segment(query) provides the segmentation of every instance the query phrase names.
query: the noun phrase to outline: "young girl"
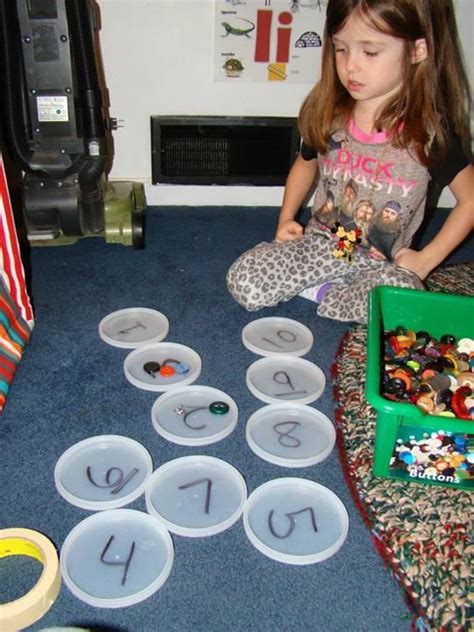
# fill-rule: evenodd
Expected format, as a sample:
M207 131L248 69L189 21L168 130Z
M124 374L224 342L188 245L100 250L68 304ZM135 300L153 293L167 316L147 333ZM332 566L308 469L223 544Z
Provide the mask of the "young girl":
M423 289L422 280L458 246L474 227L474 168L468 157L468 116L470 97L457 37L454 11L450 0L328 0L320 81L306 98L299 115L302 149L289 173L274 241L261 243L241 256L227 273L228 289L236 300L251 312L301 294L319 302L318 315L345 321L367 322L367 292L377 284ZM442 188L448 185L457 202L437 236L419 252L409 248L411 240L422 222L430 179ZM294 219L316 182L313 214L305 229Z

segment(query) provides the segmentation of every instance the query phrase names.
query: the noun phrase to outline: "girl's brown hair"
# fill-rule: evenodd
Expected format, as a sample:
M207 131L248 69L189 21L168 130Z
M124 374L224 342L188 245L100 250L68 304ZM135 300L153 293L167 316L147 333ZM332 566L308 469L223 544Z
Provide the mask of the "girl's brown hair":
M299 114L299 128L304 142L321 153L326 152L330 133L345 124L352 113L354 101L339 81L336 70L332 38L343 26L354 9L372 28L406 41L403 72L404 76L403 86L399 93L387 101L378 115L375 128L388 130L395 146L413 148L422 164L431 164L444 154L449 135L454 132L469 142L469 122L470 90L461 54L452 0L328 0L322 55L321 78L304 101ZM411 62L417 39L426 39L428 54L426 60L418 63ZM431 140L437 151L426 152Z

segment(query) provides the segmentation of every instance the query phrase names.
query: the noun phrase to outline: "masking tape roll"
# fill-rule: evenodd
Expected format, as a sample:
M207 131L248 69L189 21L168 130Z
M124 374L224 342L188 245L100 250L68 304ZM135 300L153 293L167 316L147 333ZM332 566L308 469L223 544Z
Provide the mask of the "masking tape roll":
M0 530L0 558L15 555L27 555L36 559L43 564L43 570L38 581L30 591L15 601L0 605L0 629L4 632L15 632L31 625L42 617L50 608L58 596L61 585L61 574L59 569L58 556L53 544L43 535L33 530L17 528Z

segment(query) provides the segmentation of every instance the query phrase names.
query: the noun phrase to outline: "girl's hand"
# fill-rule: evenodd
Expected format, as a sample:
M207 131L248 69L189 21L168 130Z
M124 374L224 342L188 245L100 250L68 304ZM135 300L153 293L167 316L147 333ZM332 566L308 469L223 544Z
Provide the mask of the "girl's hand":
M303 235L303 227L297 222L293 220L289 220L280 225L278 225L275 237L275 241L278 243L282 243L288 241L295 240Z
M394 257L394 261L398 266L408 270L417 275L420 280L424 280L431 271L431 267L426 262L422 252L407 248L401 248Z

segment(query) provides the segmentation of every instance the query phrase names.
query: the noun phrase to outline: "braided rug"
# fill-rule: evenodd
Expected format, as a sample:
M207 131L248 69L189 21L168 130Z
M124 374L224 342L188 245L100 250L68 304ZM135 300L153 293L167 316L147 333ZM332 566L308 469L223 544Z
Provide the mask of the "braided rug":
M413 629L429 632L460 632L474 629L474 590L472 564L474 545L471 539L474 525L473 495L471 491L412 483L391 479L375 478L372 473L376 412L366 401L364 396L367 331L365 326L355 325L342 339L333 367L333 381L339 454L352 495L370 531L372 542L403 588L410 606L414 613ZM474 295L474 263L446 267L433 273L426 282L428 290L438 292Z

